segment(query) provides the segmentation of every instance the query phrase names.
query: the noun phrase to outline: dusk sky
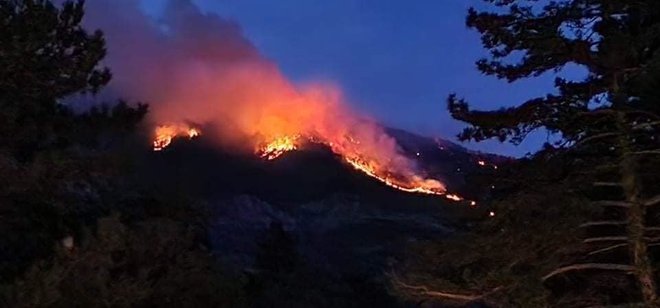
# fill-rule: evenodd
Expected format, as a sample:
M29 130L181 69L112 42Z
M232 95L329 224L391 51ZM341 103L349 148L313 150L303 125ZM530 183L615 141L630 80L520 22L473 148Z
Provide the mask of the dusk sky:
M448 94L455 92L471 101L476 109L494 109L519 103L529 98L544 95L551 90L553 76L548 75L532 80L526 80L511 84L480 74L473 63L485 54L477 33L466 28L465 15L470 6L485 7L482 0L403 1L393 0L367 0L363 1L343 0L324 1L318 0L193 0L203 11L233 20L241 26L247 38L268 58L276 62L287 76L297 82L312 80L328 80L340 85L354 108L386 124L430 136L438 136L455 141L455 135L466 125L452 119L446 110L445 101ZM545 132L538 132L519 147L494 141L477 144L462 144L468 148L508 155L520 156L536 149L546 140ZM142 0L144 10L156 20L167 0Z

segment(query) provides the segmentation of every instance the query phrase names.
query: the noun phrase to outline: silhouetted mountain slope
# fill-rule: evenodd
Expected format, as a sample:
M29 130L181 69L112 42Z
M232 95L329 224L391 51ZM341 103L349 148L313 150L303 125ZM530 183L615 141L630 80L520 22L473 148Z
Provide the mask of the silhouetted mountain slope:
M209 238L213 251L221 259L247 271L253 267L254 258L273 224L278 224L295 239L296 248L302 259L321 275L342 281L346 279L374 283L384 290L383 272L387 269L389 262L401 256L406 246L412 242L445 236L453 231L457 223L451 219L450 211L471 211L466 203L456 203L441 197L403 192L389 187L349 166L323 145L307 144L302 149L286 153L277 159L269 161L250 155L230 151L208 144L203 135L200 139L176 141L164 151L149 153L142 164L141 176L156 189L168 194L193 195L209 204L212 210L209 227ZM504 158L472 152L450 142L423 137L400 130L388 129L388 133L396 139L407 156L415 160L421 170L444 181L451 191L458 191L479 199L484 187L476 188L467 183L472 175L495 170L491 165L481 166L477 161L484 160L495 162Z
M452 142L439 138L431 138L418 135L400 129L388 128L386 130L389 135L396 139L398 144L408 157L412 158L417 162L420 169L425 171L429 176L441 179L445 182L450 191L455 191L464 192L470 194L471 191L477 191L477 187L471 187L467 186L466 176L483 173L491 170L499 164L511 160L509 158L492 154L474 152ZM478 199L479 194L471 196ZM480 165L478 161L482 161L485 165ZM475 185L475 183L470 183L470 185Z
M388 187L349 166L325 146L311 143L306 144L302 149L286 153L276 160L268 161L252 155L230 151L209 145L203 137L196 140L176 140L171 147L161 152L151 153L145 161L144 175L152 179L154 183L173 189L182 189L189 190L202 196L226 196L240 194L248 194L257 196L266 200L278 202L294 202L315 200L336 193L355 194L389 203L400 202L404 199L413 199L417 202L426 199L432 199L436 203L445 201L436 197L405 193ZM492 165L506 159L495 155L475 153L448 141L423 137L402 130L388 129L388 133L396 139L404 153L418 165L420 171L430 177L439 179L446 184L451 192L467 192L478 190L466 184L466 176L492 170ZM470 195L471 199L479 199L479 195ZM487 162L486 166L479 165L479 161Z

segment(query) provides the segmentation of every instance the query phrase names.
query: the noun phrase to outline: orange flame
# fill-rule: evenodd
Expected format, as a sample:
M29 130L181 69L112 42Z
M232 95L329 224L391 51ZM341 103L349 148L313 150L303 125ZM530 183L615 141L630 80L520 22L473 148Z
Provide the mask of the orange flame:
M154 139L152 143L154 151L161 151L170 145L173 139L179 136L186 136L190 139L197 137L201 134L200 130L196 128L187 126L188 125L177 124L179 125L163 125L156 127Z
M406 156L394 139L386 133L382 127L350 109L339 89L326 83L305 84L300 86L293 85L274 65L258 61L253 63L229 65L211 64L202 66L193 63L179 75L172 75L176 82L170 82L168 88L158 87L153 93L160 104L152 115L156 120L166 123L185 123L185 118L200 123L205 123L217 139L210 142L217 142L232 148L247 150L267 160L273 160L288 152L301 148L303 140L326 145L350 165L387 185L403 191L442 196L451 200L462 201L461 197L447 194L444 184L437 180L428 178L418 171L415 161ZM185 135L190 126L168 126L165 134L157 134L154 150L163 150L176 135Z
M283 136L276 139L260 148L257 149L257 153L260 157L265 158L269 160L273 160L279 157L286 152L291 151L298 149L297 143L299 138L298 136L289 137L291 136Z
M448 194L444 184L434 179L426 179L407 170L389 170L389 166L374 159L365 159L363 154L359 152L346 153L341 146L342 142L337 143L320 139L316 137L308 137L309 142L325 143L336 153L341 155L346 162L355 169L383 183L388 186L405 192L426 194L442 196L447 199L459 202L465 199L455 194ZM156 128L153 146L153 151L160 151L169 146L174 138L184 135L192 139L202 134L199 129L180 124L178 125L161 125ZM301 135L278 137L256 149L255 153L262 158L269 160L277 159L285 153L299 149ZM361 145L360 141L347 135L346 140L348 144ZM471 201L470 206L476 206L476 201Z
M214 15L201 13L192 5L174 6L159 23L168 29L168 35L163 35L162 28L148 21L139 11L109 10L121 18L97 18L108 25L108 30L114 30L110 47L132 46L114 50L113 66L118 73L114 83L116 90L137 100L154 102L150 117L157 123L203 123L211 142L252 152L256 150L267 159L273 159L298 147L296 135L311 138L325 144L350 164L385 183L403 190L431 194L445 194L445 187L439 181L424 178L418 171L413 160L406 156L394 140L377 124L364 120L364 116L355 112L344 98L340 89L325 81L309 83L292 82L282 73L277 64L264 57L252 43L245 37L237 24ZM156 128L153 146L154 151L161 151L179 136L195 137L199 131L187 125L169 125ZM104 11L96 12L105 16L112 5L102 5ZM134 31L129 36L121 32L126 26ZM114 28L116 21L131 23ZM458 196L447 195L447 198L458 199Z
M340 154L347 163L355 169L381 182L390 187L403 191L411 193L418 193L441 196L453 201L463 201L463 198L455 194L448 194L445 185L439 181L432 179L425 179L413 173L405 174L395 174L403 170L388 170L388 166L384 166L376 160L368 160L363 158L360 152L348 153L342 152L340 147L334 142L325 142L318 138L310 137L308 141L318 143L324 143L329 146L335 153ZM256 150L257 155L268 160L273 160L290 151L297 150L299 147L300 135L280 137L264 145ZM351 144L360 145L360 141L347 135L345 139ZM470 206L476 206L476 201L471 201Z
M346 162L356 169L380 181L388 186L407 192L414 193L419 193L437 195L444 195L449 199L456 200L445 194L446 190L443 184L436 180L428 179L423 179L417 176L413 176L410 182L408 182L403 179L398 179L386 173L379 173L378 168L376 164L363 161L355 158L345 157Z

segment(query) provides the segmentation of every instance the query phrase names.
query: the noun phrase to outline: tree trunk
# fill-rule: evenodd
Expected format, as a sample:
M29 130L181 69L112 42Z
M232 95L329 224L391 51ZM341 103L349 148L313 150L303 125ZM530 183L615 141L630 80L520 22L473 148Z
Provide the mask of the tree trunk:
M619 138L618 142L620 147L622 159L620 165L621 181L626 200L629 204L628 211L628 224L627 228L629 245L628 245L632 260L632 264L635 269L635 273L643 296L644 303L650 307L657 301L656 284L653 271L648 254L646 241L644 237L645 225L646 208L640 197L641 187L640 179L637 174L638 163L635 155L631 155L633 150L630 140L629 128L627 127L624 114L620 113L617 120L619 128L622 133Z

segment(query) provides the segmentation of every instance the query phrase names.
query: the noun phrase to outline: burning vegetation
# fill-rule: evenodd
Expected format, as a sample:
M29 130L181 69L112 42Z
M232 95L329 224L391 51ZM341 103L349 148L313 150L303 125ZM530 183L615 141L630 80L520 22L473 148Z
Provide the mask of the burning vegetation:
M155 130L155 134L153 142L152 141L154 151L161 151L170 145L174 138L181 136L189 137L187 138L192 139L198 137L201 133L200 129L195 128L187 125L180 124L176 125L162 125L158 126Z
M109 48L114 72L113 90L140 101L147 101L154 107L149 115L154 123L176 124L157 127L153 148L156 152L162 150L178 137L193 138L199 134L199 130L178 123L202 123L210 141L224 147L238 148L253 155L256 149L257 155L272 161L286 152L298 149L302 143L308 141L325 144L350 165L389 185L403 190L438 195L446 194L445 184L429 178L417 168L414 161L402 153L395 140L384 132L382 128L367 117L354 111L339 87L326 81L292 82L280 70L277 64L264 57L233 22L214 15L206 16L192 5L186 9L171 9L161 22L168 25L167 35L157 24L146 23L139 12L122 20L122 31L106 32L116 46L133 46L130 50ZM115 19L104 18L106 10L97 12L96 21L99 27L112 29L117 23ZM140 76L140 82L135 82L133 76ZM126 31L137 35L123 35ZM123 11L116 16L127 16Z
M298 136L282 136L284 137L277 138L273 141L268 143L261 147L258 147L256 151L257 155L268 160L273 160L279 157L285 153L291 151L295 150L299 148L298 141L300 137Z
M417 193L442 196L453 201L463 201L463 198L455 194L449 194L444 184L437 180L422 177L411 169L395 169L403 164L388 164L390 160L380 161L361 151L360 147L363 143L358 139L348 136L344 136L343 140L331 141L318 137L304 137L298 133L293 135L278 137L269 142L261 143L254 151L257 156L267 160L274 160L288 152L300 149L303 142L319 143L328 146L334 153L339 155L349 165L355 169L393 188L410 193ZM161 125L156 128L153 143L153 151L160 151L169 146L175 137L185 137L192 139L200 135L201 131L197 128L186 125L180 124L178 125ZM405 166L411 166L412 162L405 158ZM340 146L352 143L355 147ZM476 202L471 200L470 205L475 206ZM400 160L405 157L399 156Z

